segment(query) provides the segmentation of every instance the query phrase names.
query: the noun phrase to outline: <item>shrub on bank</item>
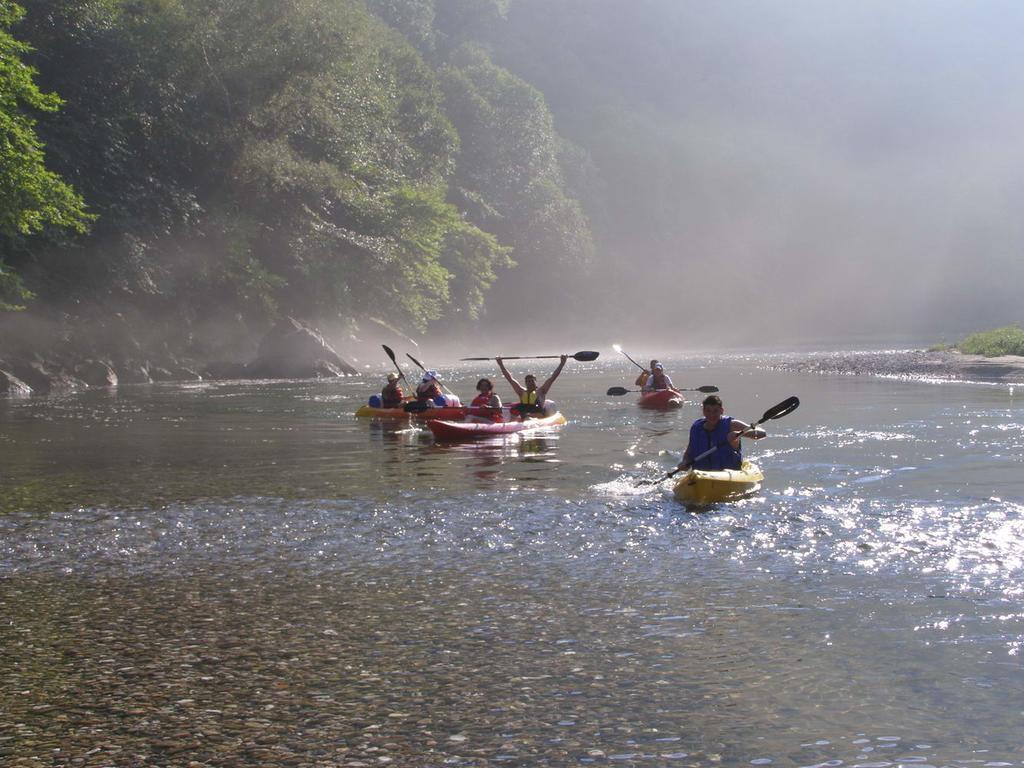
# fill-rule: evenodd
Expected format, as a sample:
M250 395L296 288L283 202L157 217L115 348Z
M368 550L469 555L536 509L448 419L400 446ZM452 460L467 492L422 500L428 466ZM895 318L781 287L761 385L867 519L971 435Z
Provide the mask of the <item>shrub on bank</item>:
M956 345L956 349L963 353L994 357L1004 355L1015 355L1024 356L1024 329L1017 326L1008 326L998 329L972 334Z

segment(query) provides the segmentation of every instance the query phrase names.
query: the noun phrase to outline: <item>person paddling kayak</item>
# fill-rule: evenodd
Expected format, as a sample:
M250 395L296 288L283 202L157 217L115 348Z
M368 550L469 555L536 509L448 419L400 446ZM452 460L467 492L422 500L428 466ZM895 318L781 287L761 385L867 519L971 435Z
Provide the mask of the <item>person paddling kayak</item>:
M660 365L659 361L655 359L650 360L649 369L643 369L634 382L635 385L644 388L650 378L656 366Z
M520 402L511 409L521 416L539 413L552 414L556 411L554 402L547 398L548 391L565 366L568 356L563 354L560 358L560 362L552 374L542 385L538 386L536 378L533 374L529 374L524 377L525 386L514 379L504 366L503 358L499 357L495 358L500 370L518 397Z
M691 467L701 470L716 471L727 469L740 469L742 462L740 435L750 429L750 425L725 415L723 402L718 395L709 395L702 403L704 416L694 421L690 428L689 442L682 460L677 466L677 471ZM766 437L765 429L757 428L745 435L755 440ZM717 446L718 450L694 464L693 458Z
M493 390L493 383L487 378L481 378L478 382L476 388L478 393L471 402L471 409L479 409L475 411L471 410L468 419L477 422L499 422L503 421L501 409L502 405L500 397Z
M382 407L387 408L398 408L403 405L405 396L403 391L399 383L399 376L392 372L387 374L387 383L383 388L381 392Z
M642 386L642 392L650 392L660 390L674 389L671 379L664 373L663 365L656 361L652 361L651 373L646 379Z

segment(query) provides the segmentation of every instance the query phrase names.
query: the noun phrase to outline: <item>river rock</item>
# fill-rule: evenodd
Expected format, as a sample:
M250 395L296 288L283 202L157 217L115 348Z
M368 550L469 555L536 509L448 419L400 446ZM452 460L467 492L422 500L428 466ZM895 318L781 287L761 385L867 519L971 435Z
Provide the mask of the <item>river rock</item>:
M46 364L38 360L21 365L17 365L14 371L15 375L30 386L34 392L43 393L66 391L72 391L86 387L85 382L62 369L53 369Z
M278 323L264 338L259 345L257 357L248 367L249 375L256 378L310 378L327 376L356 375L358 371L338 355L318 330L296 319L288 317Z
M3 370L0 370L0 394L4 394L17 396L22 395L28 395L32 393L32 388L24 382L13 375Z
M109 387L118 385L118 377L110 364L97 360L86 360L75 367L75 375L91 387Z

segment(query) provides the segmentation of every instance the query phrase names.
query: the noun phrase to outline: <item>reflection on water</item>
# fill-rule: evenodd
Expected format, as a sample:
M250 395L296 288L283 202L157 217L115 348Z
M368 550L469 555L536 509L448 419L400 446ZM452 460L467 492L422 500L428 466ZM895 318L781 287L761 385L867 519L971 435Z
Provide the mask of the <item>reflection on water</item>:
M1024 411L1004 389L769 373L752 360L675 361L672 378L689 386L715 383L733 414L748 420L789 394L800 394L802 408L769 426L771 438L748 448L767 474L761 494L693 514L672 500L669 485L639 486L677 463L696 405L671 413L646 412L603 393L631 376L626 367L594 365L558 381L558 397L571 422L561 430L438 446L420 422L352 418L365 394L357 382L245 384L152 388L0 402L0 754L5 764L158 765L606 765L1020 765L1024 759L1019 735L1024 633ZM455 391L471 388L478 371L444 372Z

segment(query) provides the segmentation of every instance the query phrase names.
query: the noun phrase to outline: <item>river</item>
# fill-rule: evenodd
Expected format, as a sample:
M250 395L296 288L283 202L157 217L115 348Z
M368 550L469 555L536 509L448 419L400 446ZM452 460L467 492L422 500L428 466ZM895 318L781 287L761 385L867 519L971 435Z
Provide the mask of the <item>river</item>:
M440 446L418 425L354 418L369 391L367 381L227 382L121 388L56 397L0 400L0 761L3 765L316 766L574 765L991 766L1024 765L1024 399L1009 386L778 371L778 355L737 354L666 361L676 386L718 385L729 413L748 422L793 393L801 408L766 426L770 438L744 447L766 472L765 488L750 499L695 511L674 501L669 486L637 486L678 462L697 400L670 414L641 411L632 396L607 397L608 386L630 385L636 370L616 357L569 365L551 392L570 421L561 430L470 445ZM483 367L440 369L450 387L467 397Z

